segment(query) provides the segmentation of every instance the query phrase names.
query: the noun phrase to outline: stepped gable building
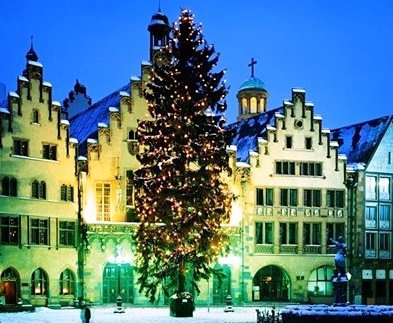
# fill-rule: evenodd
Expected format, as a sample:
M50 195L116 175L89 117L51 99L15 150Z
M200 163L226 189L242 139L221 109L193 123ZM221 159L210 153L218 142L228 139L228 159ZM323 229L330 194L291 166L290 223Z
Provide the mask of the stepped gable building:
M75 285L77 278L77 255L75 248L77 241L77 184L75 174L76 142L69 137L69 122L60 118L60 103L52 99L52 85L44 80L43 74L44 70L43 65L38 60L38 56L32 46L26 55L26 68L17 80L17 90L9 93L6 101L0 104L0 227L0 271L1 275L0 292L2 303L15 304L21 299L34 305L72 304L76 292Z
M264 301L332 303L333 290L330 280L334 269L334 248L328 238L347 237L351 257L347 260L349 269L353 273L352 294L357 302L392 302L391 248L392 134L391 116L331 131L322 127L322 117L315 114L313 103L307 101L304 89L292 89L292 97L276 109L268 109L268 92L262 80L254 76L255 59L250 62L251 76L240 87L238 93L238 121L227 126L233 135L228 147L232 175L226 178L234 196L231 220L228 229L231 233L229 254L222 256L214 266L226 273L223 279L216 276L200 284L201 294L195 295L197 304L225 305L227 295L231 295L235 305ZM43 79L43 68L32 46L26 56L26 69L18 78L16 91L10 93L0 105L0 304L16 304L20 302L57 307L83 301L98 304L115 304L119 295L126 304L148 304L148 299L140 292L133 260L134 254L132 235L138 224L134 203L133 172L140 167L136 155L139 149L137 139L137 120L150 117L143 94L154 60L160 59L160 48L166 45L170 28L167 17L160 11L152 16L148 29L150 37L149 60L141 63L140 75L132 77L116 90L93 104L84 85L77 82L62 106L52 99L52 85ZM157 304L166 304L169 300L161 292Z
M393 201L392 196L393 189L392 185L393 177L393 116L386 116L333 130L330 138L340 143L339 152L346 155L348 159L346 184L348 188L349 199L348 246L348 267L352 274L352 287L350 294L354 302L366 304L393 304L392 222Z

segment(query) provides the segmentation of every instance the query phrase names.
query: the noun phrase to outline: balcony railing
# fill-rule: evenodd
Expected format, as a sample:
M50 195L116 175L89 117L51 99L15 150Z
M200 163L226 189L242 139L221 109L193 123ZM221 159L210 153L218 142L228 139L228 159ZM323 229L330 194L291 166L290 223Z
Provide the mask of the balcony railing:
M319 245L307 245L303 247L303 252L306 254L321 254L321 246Z
M256 244L255 247L255 253L260 253L273 254L274 252L274 250L273 245L268 245Z
M279 251L280 253L289 254L297 254L298 252L298 246L296 245L280 245Z

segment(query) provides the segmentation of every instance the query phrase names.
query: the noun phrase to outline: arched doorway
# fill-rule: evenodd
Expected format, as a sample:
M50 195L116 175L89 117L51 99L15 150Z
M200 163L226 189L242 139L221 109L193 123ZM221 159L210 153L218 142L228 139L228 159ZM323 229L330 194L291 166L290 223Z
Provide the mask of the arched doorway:
M20 293L20 278L18 273L14 268L10 267L9 267L2 272L1 276L0 291L1 291L0 295L3 295L5 298L5 304L16 304L18 300Z
M116 303L116 299L119 294L122 298L123 303L129 303L133 304L134 300L133 277L133 267L129 264L115 264L109 263L104 267L103 278L103 303Z
M221 265L217 263L214 268L215 272L213 275L213 305L225 304L227 296L231 294L231 267L228 265Z
M288 276L286 272L277 266L269 265L259 270L254 277L253 282L253 301L289 301L290 289L290 281Z

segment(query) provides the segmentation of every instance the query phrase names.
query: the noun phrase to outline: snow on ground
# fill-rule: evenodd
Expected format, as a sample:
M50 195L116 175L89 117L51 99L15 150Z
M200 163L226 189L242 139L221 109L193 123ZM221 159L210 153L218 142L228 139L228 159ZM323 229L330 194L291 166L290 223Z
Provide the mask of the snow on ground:
M234 312L224 313L224 307L213 307L208 311L208 307L197 308L192 318L180 318L170 317L169 312L169 308L144 308L140 307L130 308L126 308L124 314L119 314L113 313L115 307L91 307L91 323L139 322L146 323L160 322L161 323L181 323L185 322L196 323L255 323L257 319L255 308L264 309L260 307L248 307L234 308ZM24 323L28 322L41 323L67 323L82 322L82 311L78 309L68 309L54 310L46 308L37 308L35 312L5 313L0 313L0 323Z

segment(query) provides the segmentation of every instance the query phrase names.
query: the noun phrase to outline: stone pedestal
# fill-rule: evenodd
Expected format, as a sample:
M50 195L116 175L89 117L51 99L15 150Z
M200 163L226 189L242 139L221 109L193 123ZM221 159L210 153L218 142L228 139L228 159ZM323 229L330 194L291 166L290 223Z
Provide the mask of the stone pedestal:
M333 290L333 295L334 303L337 304L346 304L347 302L347 292L348 280L346 276L342 276L338 275L340 276L335 276L332 278Z

